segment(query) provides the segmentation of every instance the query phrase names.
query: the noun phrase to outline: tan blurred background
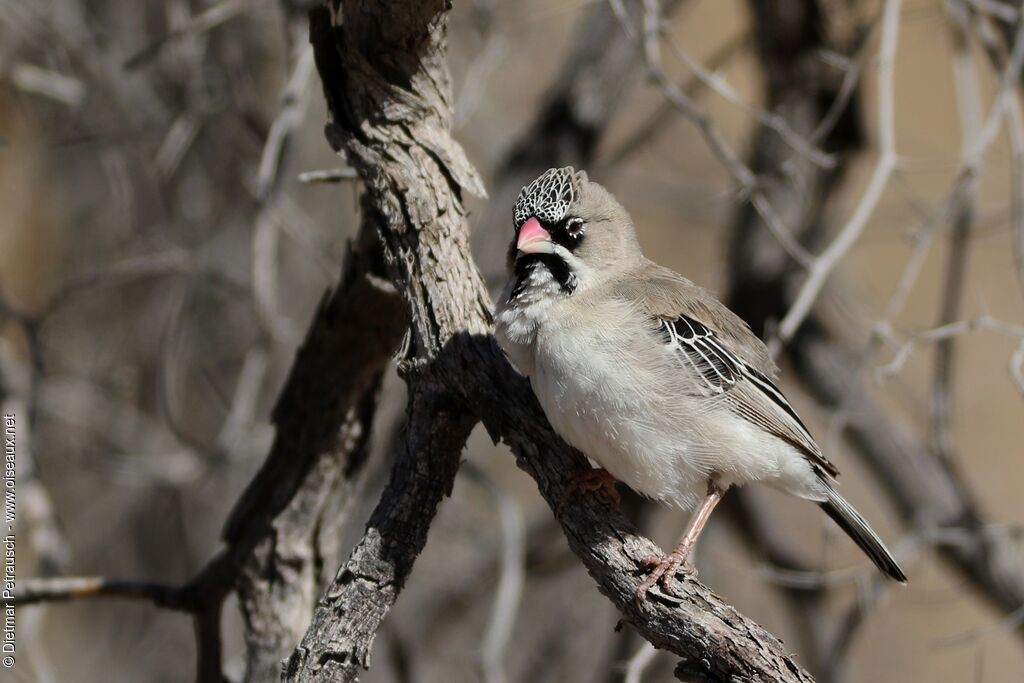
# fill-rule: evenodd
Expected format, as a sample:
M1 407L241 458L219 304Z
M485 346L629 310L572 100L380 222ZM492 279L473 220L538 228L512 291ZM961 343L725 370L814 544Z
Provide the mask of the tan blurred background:
M345 242L357 226L352 185L302 184L299 172L341 166L322 138L325 110L314 70L295 69L305 42L302 14L283 3L254 1L203 32L177 34L208 2L4 2L0 19L0 299L33 324L5 315L0 342L0 398L20 415L20 506L21 538L44 538L20 545L18 574L96 574L183 581L214 551L225 514L268 450L270 407L319 296L335 279ZM913 248L912 233L947 196L959 163L962 145L945 3L919 0L902 4L896 68L896 144L901 163L863 235L822 298L821 311L865 345L871 324L880 319ZM377 645L367 681L473 681L495 585L494 571L482 571L500 541L495 497L462 475ZM1024 673L1020 624L991 609L926 547L907 553L910 586L889 591L852 644L846 681L1020 681ZM456 2L450 31L459 138L486 179L535 114L539 99L565 58L573 28L594 2ZM689 122L675 116L655 141L613 168L598 163L593 171L632 212L647 254L707 286L722 291L729 220L736 204L730 177ZM140 604L115 601L19 608L19 662L10 681L181 681L191 677L193 646L188 618ZM641 644L627 632L614 633L617 615L555 534L532 563L505 662L509 681L612 681ZM981 328L959 338L953 437L965 474L999 533L1018 535L1024 516L1024 403L1008 369L1019 339ZM984 160L961 315L1024 324L1024 296L1013 266L1010 221L1012 151L1003 130ZM701 580L796 649L799 640L760 564L718 519L700 547ZM872 574L860 554L814 507L767 493L777 522L828 569L856 568L837 584L829 603L837 620ZM844 492L898 549L903 531L859 463L835 435L833 417L796 388L783 386L843 473ZM690 54L702 60L749 30L746 4L731 0L685 2L672 21L672 33ZM899 373L874 379L899 350L890 343L862 369L886 404L925 432L932 345L916 346ZM471 439L465 458L501 486L530 529L542 529L550 514L528 477L481 431ZM940 233L893 326L900 338L935 325L946 241ZM841 225L859 201L877 158L877 78L868 59L862 106L870 139L828 212ZM292 78L298 120L271 190L259 188L260 158ZM598 154L598 161L664 101L658 89L642 83L630 92ZM755 123L749 115L711 92L700 97L733 150L745 154ZM334 539L331 573L360 531L388 468L379 453L371 483L347 525L326 530ZM762 93L753 48L742 45L718 73L752 102ZM656 541L668 547L686 521L677 511L659 510L648 524ZM228 603L227 671L237 679L243 659L236 606ZM996 84L980 49L974 53L983 117L992 105ZM661 655L644 674L644 681L671 681L672 658ZM131 69L124 62L169 32L172 36ZM391 377L384 399L400 411L401 383ZM383 418L376 441L384 451L396 423ZM866 2L852 14L874 17L878 3ZM486 212L483 201L472 204L471 222ZM666 57L670 72L682 78L686 71ZM865 50L877 51L877 29Z

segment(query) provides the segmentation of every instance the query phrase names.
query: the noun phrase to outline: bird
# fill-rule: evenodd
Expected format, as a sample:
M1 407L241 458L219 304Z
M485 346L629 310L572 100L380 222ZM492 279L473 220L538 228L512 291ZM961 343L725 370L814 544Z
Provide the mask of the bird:
M905 585L906 575L876 532L837 490L838 469L826 457L775 381L779 372L766 347L745 322L706 289L643 256L631 216L609 191L572 166L549 169L522 189L513 208L514 235L508 253L509 279L495 307L495 338L514 368L527 378L546 417L559 436L600 466L575 476L565 493L603 489L614 495L614 481L622 482L643 496L693 512L685 533L673 552L650 560L650 571L637 590L637 600L671 591L667 578L696 571L687 561L709 516L729 488L757 482L817 504L854 541L883 574Z

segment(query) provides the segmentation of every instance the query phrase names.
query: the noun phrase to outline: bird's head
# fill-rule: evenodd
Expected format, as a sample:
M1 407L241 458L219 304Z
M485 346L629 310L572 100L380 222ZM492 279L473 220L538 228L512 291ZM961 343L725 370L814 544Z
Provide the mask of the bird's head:
M509 250L510 261L517 272L534 263L542 264L570 291L589 282L595 273L626 267L640 258L641 254L632 222L627 212L603 186L589 180L585 172L568 167L550 169L522 189L514 207L515 236Z

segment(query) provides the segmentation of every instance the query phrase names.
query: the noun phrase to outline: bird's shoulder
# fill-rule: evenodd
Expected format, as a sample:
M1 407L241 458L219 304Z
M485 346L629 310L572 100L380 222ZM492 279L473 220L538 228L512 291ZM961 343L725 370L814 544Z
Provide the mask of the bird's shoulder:
M672 270L645 259L635 267L611 283L611 295L628 301L653 319L673 321L682 316L693 319L713 331L729 350L752 367L770 378L776 378L778 371L764 344L742 319L717 299L713 293Z

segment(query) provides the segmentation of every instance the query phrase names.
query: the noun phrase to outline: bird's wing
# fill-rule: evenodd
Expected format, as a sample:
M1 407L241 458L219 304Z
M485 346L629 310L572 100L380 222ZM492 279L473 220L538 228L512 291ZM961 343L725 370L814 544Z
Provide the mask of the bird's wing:
M618 294L631 301L640 302L645 311L660 319L674 319L681 314L708 324L733 352L754 369L771 378L775 377L778 371L763 342L753 333L745 322L717 299L712 293L673 271L646 260L631 276L622 280L618 288Z
M735 413L804 453L813 464L832 476L838 476L838 469L824 455L795 411L767 373L776 370L763 344L742 321L709 293L670 271L676 277L666 276L659 266L653 273L656 277L631 278L619 294L629 296L658 324L658 331L665 343L678 352L682 368L691 375L694 394L710 398L720 396Z

